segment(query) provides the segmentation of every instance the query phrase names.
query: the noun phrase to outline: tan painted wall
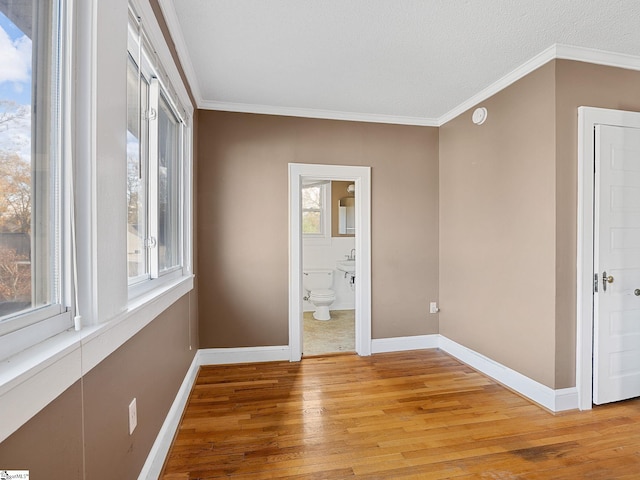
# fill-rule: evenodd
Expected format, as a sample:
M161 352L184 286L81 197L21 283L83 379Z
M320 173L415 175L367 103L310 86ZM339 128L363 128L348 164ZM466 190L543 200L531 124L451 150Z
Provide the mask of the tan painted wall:
M7 439L0 444L0 465L4 468L29 469L32 478L54 478L95 480L119 478L137 478L195 354L196 348L189 350L189 295L185 295L150 324L97 366ZM128 431L128 405L135 396L137 400L138 426L131 437ZM83 441L86 476L82 477Z
M481 104L489 109L487 121L481 127L471 123L471 110L440 128L440 333L453 340L546 385L553 387L555 382L555 97L555 67L551 62Z
M556 134L557 138L556 151L557 161L556 184L557 211L556 224L557 235L556 266L557 298L556 319L556 352L557 384L558 388L575 385L576 302L576 279L577 183L577 107L586 106L635 111L640 111L640 72L559 59L556 63Z
M82 433L82 419L81 415L82 401L81 381L78 381L12 435L0 444L0 468L10 470L30 470L30 478L57 478L74 480L83 478Z
M428 316L428 300L437 298L438 240L438 131L434 128L400 126L204 111L199 111L198 200L199 287L200 335L201 347L288 345L288 162L372 166L372 326L373 338L437 333L437 315Z
M440 333L552 388L575 387L577 176L577 109L580 105L640 111L640 72L558 59L547 64L482 104L490 109L487 123L478 127L470 122L471 110L440 128Z

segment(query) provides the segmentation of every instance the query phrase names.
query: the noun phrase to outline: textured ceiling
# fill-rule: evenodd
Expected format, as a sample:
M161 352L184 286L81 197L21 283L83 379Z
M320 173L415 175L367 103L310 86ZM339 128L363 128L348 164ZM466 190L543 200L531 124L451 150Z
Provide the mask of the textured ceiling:
M556 44L628 55L630 63L640 68L640 0L243 0L159 0L200 108L350 118L397 118L399 123L437 124L461 106L498 81Z

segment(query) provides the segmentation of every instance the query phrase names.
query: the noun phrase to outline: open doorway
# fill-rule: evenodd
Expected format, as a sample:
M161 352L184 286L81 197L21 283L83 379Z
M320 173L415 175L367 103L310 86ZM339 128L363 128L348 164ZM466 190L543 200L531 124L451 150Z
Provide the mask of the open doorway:
M302 190L304 185L329 183L333 181L343 181L353 185L355 202L353 214L355 223L354 252L357 257L352 270L354 281L355 351L360 355L370 355L371 351L371 209L370 168L328 165L289 164L289 229L290 237L289 260L290 269L289 282L289 339L290 357L292 361L299 361L303 353L303 304L306 291L303 285L303 248L302 219L303 215ZM338 275L348 273L337 269Z
M357 262L355 216L355 184L347 180L326 180L303 176L301 190L302 235L303 305L303 335L302 348L303 356L309 356L355 352L355 293L356 287L355 266Z

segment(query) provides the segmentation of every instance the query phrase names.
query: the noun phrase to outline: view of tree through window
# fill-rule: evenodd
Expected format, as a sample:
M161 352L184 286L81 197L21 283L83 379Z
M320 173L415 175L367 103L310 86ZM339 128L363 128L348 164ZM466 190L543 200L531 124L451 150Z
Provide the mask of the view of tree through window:
M32 42L31 38L32 20L31 2L14 3L0 2L0 317L28 308L32 300L31 236L31 212L32 206L31 183L32 127L31 122L32 74Z
M308 186L302 188L302 234L322 234L322 224L323 190L321 186Z

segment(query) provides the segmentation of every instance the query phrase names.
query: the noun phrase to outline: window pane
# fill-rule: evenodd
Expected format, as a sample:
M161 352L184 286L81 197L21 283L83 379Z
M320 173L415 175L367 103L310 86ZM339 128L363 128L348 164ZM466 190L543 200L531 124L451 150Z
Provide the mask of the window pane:
M318 186L312 187L306 187L302 188L302 209L313 209L318 210L322 208L322 188Z
M304 186L301 191L302 195L302 234L323 234L323 205L324 201L323 196L323 186Z
M158 114L158 221L158 240L159 270L164 271L180 265L180 218L179 214L180 198L180 125L179 121L163 95L160 94Z
M149 86L144 77L139 76L138 68L133 59L129 58L127 81L127 190L128 225L127 240L128 264L128 275L131 280L147 277L149 272L147 250L144 245L147 237L146 151L148 122L141 120L148 107Z
M321 222L321 212L317 211L302 211L302 234L318 234L322 233Z
M56 74L58 69L56 34L57 2L26 2L18 0L0 1L0 58L3 62L0 71L0 318L24 310L58 302L57 259L57 231L59 206L56 202L58 187L58 106Z

